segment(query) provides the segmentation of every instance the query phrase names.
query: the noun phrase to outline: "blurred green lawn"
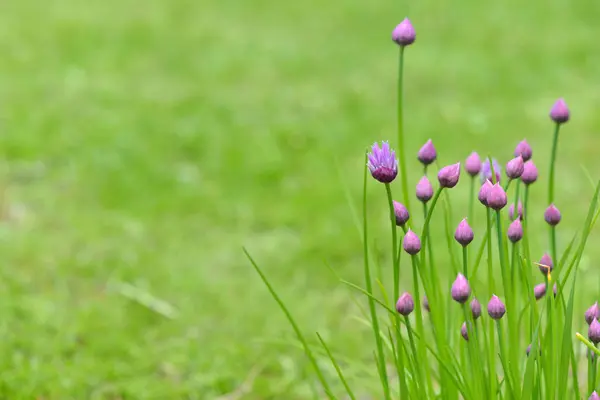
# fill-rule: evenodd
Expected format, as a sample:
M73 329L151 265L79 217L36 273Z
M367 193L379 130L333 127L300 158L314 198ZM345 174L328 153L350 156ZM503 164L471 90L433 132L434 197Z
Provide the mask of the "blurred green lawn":
M395 139L395 79L397 48L389 38L394 25L409 14L417 30L417 42L406 53L406 127L412 183L421 175L413 153L430 137L435 141L442 164L462 160L473 150L494 154L505 163L519 139L529 138L542 175L546 174L551 132L547 111L556 98L564 95L572 110L572 120L561 135L557 178L560 183L557 203L564 216L560 238L570 237L582 222L592 190L581 166L600 177L600 84L598 47L600 3L592 0L419 2L308 1L298 2L210 0L132 1L21 0L5 2L0 9L0 175L4 197L0 242L2 262L0 288L0 397L10 399L213 399L233 392L229 399L308 399L307 366L280 311L244 258L240 247L245 244L265 269L308 335L319 330L337 352L367 367L373 350L368 330L358 320L348 291L325 266L325 260L344 277L362 284L360 242L343 189L347 185L358 207L365 147L379 139ZM128 283L178 310L170 320L118 291L118 283ZM375 240L386 250L386 216L382 187L372 184L370 191ZM585 278L589 287L579 292L580 310L596 296L598 273ZM582 268L595 273L600 252L595 235ZM466 212L466 183L455 195L455 222ZM539 213L544 208L545 188L538 184L534 198ZM541 256L546 234L534 242Z

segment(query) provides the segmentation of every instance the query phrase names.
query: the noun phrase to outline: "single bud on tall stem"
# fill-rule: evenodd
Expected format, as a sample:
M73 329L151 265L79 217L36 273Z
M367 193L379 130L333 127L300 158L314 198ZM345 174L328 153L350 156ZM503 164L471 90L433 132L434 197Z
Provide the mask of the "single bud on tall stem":
M470 287L467 280L463 274L459 273L451 288L451 295L453 299L459 303L464 304L468 299L470 295L471 291Z

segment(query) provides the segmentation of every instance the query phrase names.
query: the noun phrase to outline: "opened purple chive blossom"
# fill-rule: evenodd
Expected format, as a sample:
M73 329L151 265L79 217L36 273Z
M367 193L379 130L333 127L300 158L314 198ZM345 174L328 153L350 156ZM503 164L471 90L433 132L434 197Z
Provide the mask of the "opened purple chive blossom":
M599 307L598 302L596 302L586 310L585 315L585 319L588 325L590 325L593 320L598 318L600 310Z
M532 158L532 149L531 147L526 140L522 140L522 141L518 143L516 147L514 152L514 156L516 157L520 155L523 159L524 163Z
M588 337L594 344L598 344L600 341L600 324L597 319L594 319L591 323L588 330Z
M471 310L472 311L473 319L476 320L480 317L481 313L481 305L477 299L475 298L473 298L470 304Z
M472 152L467 158L465 162L465 169L469 175L473 177L479 174L480 171L482 166L480 157L477 152Z
M524 170L524 162L522 156L519 155L508 162L506 166L506 174L509 179L518 179L522 174Z
M497 320L501 319L504 315L506 311L505 305L502 302L496 295L493 295L490 300L488 304L487 309L489 316L494 319Z
M464 340L468 341L469 340L467 328L466 322L463 322L462 326L461 327L461 335L464 339Z
M398 171L398 162L395 156L395 152L390 149L388 142L383 141L381 147L375 142L372 147L372 151L368 155L368 163L367 165L373 177L380 182L385 183L389 183L393 181L397 175Z
M456 241L464 247L471 243L474 237L474 233L467 221L465 217L458 225L455 231L454 237Z
M509 212L509 218L510 220L514 220L516 218L515 213L515 207L514 203L509 206L508 214ZM523 207L521 202L519 201L517 206L517 210L518 218L522 220L523 218Z
M400 297L397 302L396 305L396 309L398 313L404 316L407 316L411 314L414 309L414 302L412 297L408 292L404 292Z
M593 391L589 397L588 400L600 400L600 395L598 395L596 391Z
M504 190L501 185L497 183L492 186L488 192L487 197L487 203L488 207L498 211L505 207L507 203L507 196Z
M521 221L519 219L515 219L509 226L507 231L507 235L509 239L512 243L516 243L522 239L523 235L523 229Z
M448 166L443 167L438 173L438 180L441 187L446 188L452 188L456 186L459 180L460 174L460 163L456 163Z
M409 219L410 217L409 213L406 207L402 204L396 201L393 201L394 211L395 216L396 220L396 224L399 226L404 226Z
M545 277L548 273L553 271L553 262L551 256L547 253L545 253L541 258L538 264L540 271Z
M492 160L492 164L490 164L489 158L483 162L481 172L481 179L484 183L486 179L491 181L492 183L496 183L500 182L501 176L501 167L495 159ZM492 177L492 170L491 166L493 166L495 177L495 182L493 182Z
M423 306L425 310L429 312L430 311L429 302L428 304L428 299L425 295L423 298Z
M557 207L553 204L552 204L545 210L544 214L544 218L547 223L552 226L556 226L561 220L561 214Z
M429 180L425 175L419 181L416 187L416 196L421 202L425 203L429 201L433 196L433 188Z
M405 18L401 23L396 26L392 33L392 38L394 42L401 46L407 46L415 42L416 36L415 30L412 24L408 18Z
M459 303L464 304L468 299L470 295L471 291L470 287L467 280L463 274L459 273L451 288L451 295L453 299Z
M524 184L528 185L532 184L537 181L538 176L538 172L537 168L533 162L534 161L530 160L524 163L524 169L522 174L521 175L521 180Z
M479 191L478 195L478 199L483 205L487 207L487 196L490 190L493 186L491 182L487 179L482 185Z
M534 295L536 300L538 300L542 298L546 293L546 284L544 283L543 283L536 285L534 288Z
M566 103L563 98L559 98L554 104L551 109L550 114L551 119L558 124L566 123L570 117L570 113Z
M408 254L412 255L416 255L420 251L421 247L421 242L419 238L413 231L409 229L405 235L403 241L403 248Z

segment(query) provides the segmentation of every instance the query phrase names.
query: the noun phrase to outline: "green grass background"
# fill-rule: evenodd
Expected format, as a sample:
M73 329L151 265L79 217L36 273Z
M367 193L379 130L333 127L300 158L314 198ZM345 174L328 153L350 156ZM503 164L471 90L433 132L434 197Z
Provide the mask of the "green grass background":
M462 160L473 150L496 155L504 164L519 139L530 139L542 178L547 172L551 133L547 112L555 99L563 95L572 109L572 120L560 135L557 206L564 212L560 238L569 238L582 223L592 189L580 165L600 177L600 53L598 49L600 2L589 0L363 2L350 0L288 2L215 0L106 0L5 1L0 7L0 175L3 193L3 218L0 228L0 398L13 399L214 399L230 393L229 399L309 399L309 370L284 318L240 251L244 244L264 268L307 334L319 330L335 351L369 368L373 346L368 330L356 320L349 293L323 263L327 261L344 277L362 284L361 246L343 187L349 188L354 206L359 204L364 148L376 140L395 139L395 83L397 48L390 40L391 29L408 14L417 29L417 42L406 51L406 132L412 188L421 175L414 153L429 137L435 141L442 164ZM597 295L599 249L595 235L583 264L585 290L578 291L581 312ZM385 252L388 244L384 189L375 183L369 185L375 240ZM169 320L132 300L116 289L122 281L172 305L178 314ZM466 211L466 179L453 193L456 224ZM544 209L545 185L534 186L537 216ZM546 238L545 232L532 241L541 256ZM438 248L446 248L438 229Z

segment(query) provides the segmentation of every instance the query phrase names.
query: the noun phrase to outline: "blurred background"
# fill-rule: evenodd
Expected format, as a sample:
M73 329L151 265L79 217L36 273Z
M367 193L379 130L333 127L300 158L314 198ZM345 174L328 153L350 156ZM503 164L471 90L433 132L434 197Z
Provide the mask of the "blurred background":
M600 178L600 99L599 2L590 0L474 1L367 2L351 0L286 2L214 0L106 0L18 0L0 6L0 186L2 193L0 311L0 398L13 399L310 399L312 375L285 319L242 254L245 245L267 273L308 336L317 331L364 376L371 374L372 341L367 327L357 320L351 294L325 264L347 279L362 285L361 245L351 209L360 205L364 149L376 140L388 139L395 145L395 100L397 48L390 38L393 27L409 15L418 35L406 54L406 137L412 189L422 174L415 152L430 137L435 143L441 164L462 161L473 149L507 162L518 140L529 139L543 180L547 172L552 130L547 114L556 97L565 97L573 117L560 134L557 205L564 215L559 238L564 244L582 224L593 189L584 171ZM387 224L383 186L368 184L374 240L387 255ZM598 296L597 233L582 264L581 312ZM467 180L453 194L456 222L467 212ZM541 220L546 184L534 186L534 203ZM546 239L545 234L532 244L541 257Z

